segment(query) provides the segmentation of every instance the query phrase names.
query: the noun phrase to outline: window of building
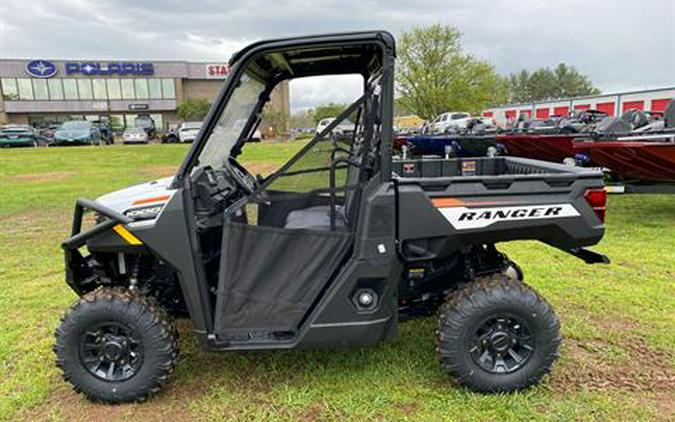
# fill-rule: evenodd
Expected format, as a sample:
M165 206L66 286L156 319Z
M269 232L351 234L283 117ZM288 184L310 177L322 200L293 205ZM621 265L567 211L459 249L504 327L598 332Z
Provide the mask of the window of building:
M164 123L162 114L151 114L150 117L154 120L156 129L159 130L163 130L164 126Z
M89 100L93 99L93 95L91 83L90 79L77 79L77 82L79 94L79 100Z
M135 120L137 116L136 114L126 114L124 115L125 119L125 128L136 127Z
M110 118L110 124L113 130L115 131L119 131L124 130L124 115L111 115Z
M18 100L19 98L18 90L16 80L13 78L2 78L0 82L2 87L3 100Z
M45 79L32 79L33 85L34 96L35 100L49 100L49 95L48 91L47 82Z
M105 79L93 79L92 82L93 91L93 95L94 99L99 100L107 100L107 90L106 83Z
M122 93L120 85L120 79L108 79L107 84L108 98L111 100L120 100L122 97Z
M148 83L149 97L151 99L161 99L162 97L162 92L161 81L158 79L153 79L155 78L151 79L148 79Z
M33 100L34 98L32 84L31 79L19 78L21 79L17 79L18 93L20 100Z
M48 80L48 85L49 95L51 100L63 100L64 96L62 84L60 78L53 78Z
M147 79L143 78L138 78L140 79L134 79L135 90L137 99L147 99L149 95L148 90Z
M134 81L131 79L122 79L121 82L122 94L122 98L125 99L135 99L134 86Z
M64 97L67 100L78 100L78 91L77 84L75 79L63 79L63 83Z
M174 99L175 97L175 88L173 79L171 79L165 78L167 79L162 79L163 98L168 99Z

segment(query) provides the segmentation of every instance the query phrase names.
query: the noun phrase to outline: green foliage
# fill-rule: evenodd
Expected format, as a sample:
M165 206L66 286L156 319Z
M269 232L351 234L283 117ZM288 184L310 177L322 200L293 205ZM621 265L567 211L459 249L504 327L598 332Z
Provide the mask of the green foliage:
M313 116L314 124L318 124L318 122L325 118L337 117L341 113L349 106L347 104L339 103L334 103L330 103L325 105L317 106L313 111Z
M527 102L585 95L593 95L601 93L598 89L594 87L592 83L588 77L582 74L572 66L560 63L553 69L546 67L539 68L530 74L526 69L508 76L508 102Z
M313 127L317 124L314 119L314 110L310 109L294 113L291 117L291 128L308 128Z
M185 121L196 120L203 120L208 112L210 107L210 103L205 99L188 99L180 104L177 109L177 113L180 118Z
M279 110L268 104L263 108L262 121L260 127L265 133L267 135L274 137L286 132L289 122L289 117L283 110Z
M491 64L477 59L462 50L459 31L454 27L435 24L427 27L418 27L402 34L399 40L397 51L397 64L396 85L399 106L427 120L440 113L453 110L460 111L479 112L488 105L506 101L507 87L506 81L498 75Z

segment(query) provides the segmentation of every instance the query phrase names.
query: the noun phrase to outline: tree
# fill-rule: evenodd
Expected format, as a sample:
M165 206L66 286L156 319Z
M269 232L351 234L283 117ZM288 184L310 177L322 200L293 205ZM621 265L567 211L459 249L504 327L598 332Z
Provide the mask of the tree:
M455 27L436 24L430 26L414 28L400 37L397 51L398 63L396 78L396 88L400 106L427 120L443 112L455 110L460 111L479 112L488 105L505 102L507 93L507 82L497 74L493 66L486 62L478 60L471 55L463 51L460 42L461 34Z
M269 102L264 108L262 114L262 120L260 126L261 130L265 133L266 136L273 137L277 137L286 132L288 123L288 116L284 111L276 109Z
M311 108L306 110L298 111L291 115L291 128L310 128L315 126L314 116L314 112Z
M313 115L314 123L317 124L324 118L335 118L345 110L349 106L342 103L332 103L318 106L313 110Z
M585 95L594 95L601 92L594 86L588 77L582 74L572 66L560 63L552 70L547 67L540 68L531 73L526 70L522 70L517 73L512 73L508 78L508 100L511 102L527 102Z
M210 103L205 99L188 99L180 104L177 109L177 113L179 117L183 120L203 120L208 112L210 107Z

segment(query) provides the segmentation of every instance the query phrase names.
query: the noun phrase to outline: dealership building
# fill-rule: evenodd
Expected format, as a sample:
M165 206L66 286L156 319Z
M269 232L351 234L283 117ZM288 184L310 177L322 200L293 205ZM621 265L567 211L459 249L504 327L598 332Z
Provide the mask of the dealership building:
M661 88L620 92L615 93L557 99L555 100L503 105L485 110L483 116L493 118L499 126L506 125L508 121L516 119L519 115L524 114L530 118L545 119L551 116L563 116L574 110L580 110L595 109L606 113L611 116L618 116L627 110L632 109L655 112L663 112L668 104L675 96L675 86Z
M191 99L205 99L212 102L220 90L229 71L227 63L171 61L48 60L38 59L0 59L0 124L28 124L39 126L76 119L98 120L107 118L116 129L134 126L135 118L141 114L150 115L155 121L156 127L163 129L177 125L181 121L176 112L181 103ZM271 94L271 106L290 115L288 82L283 82Z

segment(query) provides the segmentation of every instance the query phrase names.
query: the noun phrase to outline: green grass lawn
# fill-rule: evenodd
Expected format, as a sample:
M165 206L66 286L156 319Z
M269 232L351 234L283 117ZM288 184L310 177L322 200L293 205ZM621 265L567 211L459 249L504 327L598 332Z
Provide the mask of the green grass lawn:
M675 195L614 196L610 197L606 237L597 249L613 258L610 266L588 266L558 251L535 242L514 242L501 247L524 268L526 280L551 302L561 318L565 339L562 355L551 376L539 386L525 392L507 395L477 395L449 382L436 360L433 339L434 319L428 318L403 324L397 339L369 349L212 353L198 349L186 323L181 324L182 352L177 371L164 390L146 403L114 406L93 404L72 392L53 366L52 334L64 309L76 298L63 281L63 259L59 244L68 234L75 197L93 197L138 182L172 174L187 150L182 145L153 145L0 150L0 420L283 420L454 420L562 420L675 420ZM270 172L299 148L300 144L253 144L246 147L244 162L258 172Z

